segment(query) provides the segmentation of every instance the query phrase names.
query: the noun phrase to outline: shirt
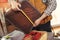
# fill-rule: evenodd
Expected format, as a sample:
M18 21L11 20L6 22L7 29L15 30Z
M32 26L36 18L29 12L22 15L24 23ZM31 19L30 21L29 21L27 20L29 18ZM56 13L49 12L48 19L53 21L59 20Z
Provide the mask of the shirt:
M54 11L55 10L57 5L56 0L43 0L43 4L44 2L47 6L47 7L44 12L45 13L49 16L50 14L51 16L52 11Z

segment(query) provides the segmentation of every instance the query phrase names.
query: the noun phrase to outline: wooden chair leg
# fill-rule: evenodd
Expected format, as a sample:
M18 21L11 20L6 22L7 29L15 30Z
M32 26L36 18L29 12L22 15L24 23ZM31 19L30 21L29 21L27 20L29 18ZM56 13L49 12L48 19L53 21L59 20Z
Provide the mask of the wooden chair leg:
M0 12L0 17L2 25L3 31L4 31L4 35L8 34L7 33L7 31L5 19L3 9L1 7Z
M4 32L3 32L1 24L0 25L0 37L4 36Z

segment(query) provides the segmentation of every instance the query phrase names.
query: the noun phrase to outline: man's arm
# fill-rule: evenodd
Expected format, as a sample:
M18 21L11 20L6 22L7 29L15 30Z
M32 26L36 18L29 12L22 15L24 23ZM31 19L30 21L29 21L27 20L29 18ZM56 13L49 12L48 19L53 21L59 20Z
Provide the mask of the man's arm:
M47 14L47 16L51 15L52 11L55 10L57 5L56 0L50 0L52 1L48 0L47 7L45 11L43 12Z
M56 0L52 0L50 1L48 0L48 4L47 2L48 5L42 16L35 21L35 25L32 26L36 26L40 24L41 23L41 19L42 20L46 17L50 15L51 15L52 11L56 9Z

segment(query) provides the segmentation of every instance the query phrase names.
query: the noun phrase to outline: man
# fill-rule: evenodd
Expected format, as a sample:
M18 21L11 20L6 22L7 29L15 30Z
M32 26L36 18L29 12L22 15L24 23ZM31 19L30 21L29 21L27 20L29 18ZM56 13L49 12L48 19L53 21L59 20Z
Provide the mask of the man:
M55 11L56 7L56 0L42 0L43 3L47 5L47 7L44 11L42 16L35 21L35 25L32 26L34 26L33 29L34 30L38 30L51 32L51 28L50 21L45 24L39 25L41 23L41 19L42 21L45 17L50 16L54 9ZM21 8L21 6L18 2L14 1L9 2L11 3L12 9L16 9L20 10L18 7L19 4ZM34 0L34 1L38 3L37 1L39 0ZM19 0L21 2L25 0ZM32 1L33 0L28 0L28 1Z
M46 17L50 16L52 12L56 9L56 0L42 0L43 3L47 5L47 7L44 11L42 16L35 21L35 24L33 30L38 30L51 32L51 27L50 22L49 20L46 24L38 25L41 23L41 19L42 20ZM39 3L36 1L40 1L38 0L34 0L35 2ZM38 4L36 5L40 6ZM31 0L29 0L31 1L33 0Z

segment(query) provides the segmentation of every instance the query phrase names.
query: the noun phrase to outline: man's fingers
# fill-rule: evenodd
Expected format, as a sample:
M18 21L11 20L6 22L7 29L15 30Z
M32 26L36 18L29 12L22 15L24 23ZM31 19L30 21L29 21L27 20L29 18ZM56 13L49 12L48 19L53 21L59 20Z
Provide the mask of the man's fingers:
M35 23L34 22L33 27L36 27L38 25Z
M21 7L21 5L22 4L18 3L18 6Z
M33 28L34 27L37 25L33 24Z

